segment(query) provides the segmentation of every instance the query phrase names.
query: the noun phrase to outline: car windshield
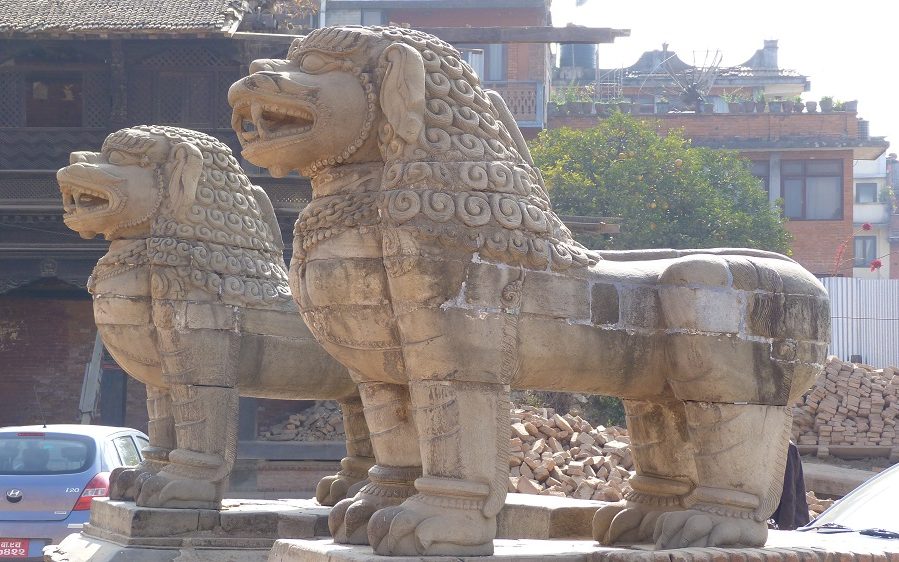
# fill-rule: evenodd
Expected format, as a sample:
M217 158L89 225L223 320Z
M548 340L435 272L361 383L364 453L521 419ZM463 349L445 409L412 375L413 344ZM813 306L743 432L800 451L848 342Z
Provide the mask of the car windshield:
M842 499L814 521L810 526L817 527L827 524L838 525L855 530L877 528L895 532L899 532L899 519L896 515L896 507L899 503L899 470L894 469L867 482Z
M93 463L95 447L91 439L79 436L55 436L36 433L12 433L8 434L0 434L0 475L34 475L79 473L87 469Z

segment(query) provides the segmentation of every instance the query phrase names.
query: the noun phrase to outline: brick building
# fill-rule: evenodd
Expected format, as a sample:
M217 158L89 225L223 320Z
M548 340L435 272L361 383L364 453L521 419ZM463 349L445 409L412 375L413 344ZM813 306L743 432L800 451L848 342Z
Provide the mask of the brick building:
M801 113L772 101L793 99L797 93L808 89L808 81L803 75L777 68L777 41L766 41L765 46L742 65L717 71L719 75L705 97L707 105L698 111L682 102L678 111L671 110L670 100L673 84L670 74L661 70L661 61L667 60L674 70L690 76L682 62L666 50L645 53L638 63L626 69L618 81L621 95L631 95L636 104L630 107L639 117L650 121L661 135L679 128L694 145L736 150L751 161L752 173L761 179L773 206L782 199L788 221L787 228L793 235L793 258L815 274L849 276L866 271L856 266L854 235L863 221L853 213L867 211L855 205L857 183L854 179L856 163L875 162L889 147L885 139L868 137L866 122L860 119L856 110ZM588 112L550 112L548 127L590 127L602 118L603 105L598 104ZM724 92L745 91L746 98L764 97L768 103L749 112L743 107L736 107L724 102ZM845 242L846 246L839 265L834 262ZM634 88L642 84L639 96Z

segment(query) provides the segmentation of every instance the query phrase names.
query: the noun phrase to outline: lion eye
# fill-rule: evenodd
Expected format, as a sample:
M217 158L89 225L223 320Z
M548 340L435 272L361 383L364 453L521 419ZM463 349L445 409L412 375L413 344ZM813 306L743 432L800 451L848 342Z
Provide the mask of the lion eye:
M311 72L318 72L327 66L328 62L324 57L314 53L311 53L304 56L300 62L300 66L304 71Z
M114 164L118 166L123 166L138 163L138 158L132 154L118 150L110 150L107 158L110 164Z

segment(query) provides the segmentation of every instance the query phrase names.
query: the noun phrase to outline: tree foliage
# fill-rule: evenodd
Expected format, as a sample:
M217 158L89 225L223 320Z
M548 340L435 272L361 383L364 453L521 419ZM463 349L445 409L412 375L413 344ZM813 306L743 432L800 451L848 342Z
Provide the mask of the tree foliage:
M694 147L677 131L662 138L646 123L625 114L616 114L591 129L562 128L543 131L531 146L532 154L543 175L555 210L562 214L623 218L620 234L611 236L579 236L580 241L589 247L606 249L748 247L788 253L791 237L784 227L782 214L770 206L767 194L751 174L746 161L732 151Z

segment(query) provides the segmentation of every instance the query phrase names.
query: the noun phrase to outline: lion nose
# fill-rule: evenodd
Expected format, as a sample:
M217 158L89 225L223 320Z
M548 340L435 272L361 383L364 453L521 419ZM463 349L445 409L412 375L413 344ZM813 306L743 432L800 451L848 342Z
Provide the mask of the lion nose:
M72 152L70 155L70 164L85 163L91 164L95 163L96 159L96 153L92 152L82 151L77 152Z
M246 83L249 88L277 93L281 91L279 84L279 75L272 72L266 72L257 72L246 78Z

